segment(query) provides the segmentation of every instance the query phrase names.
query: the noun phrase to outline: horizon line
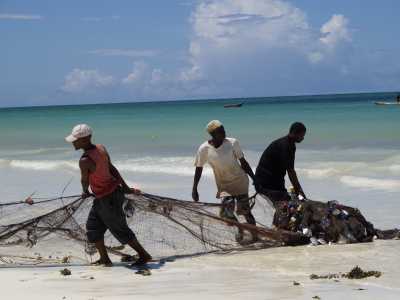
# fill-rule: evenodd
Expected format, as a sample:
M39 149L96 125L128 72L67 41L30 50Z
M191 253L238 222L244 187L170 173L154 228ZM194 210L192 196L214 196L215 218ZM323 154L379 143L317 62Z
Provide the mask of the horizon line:
M337 95L342 96L348 95L363 94L400 94L398 91L378 91L376 92L345 92L333 93L311 94L284 95L278 96L279 95L271 96L264 96L242 97L234 97L236 98L228 97L206 98L183 99L169 100L156 100L129 102L130 101L104 102L91 103L71 104L55 104L43 105L11 106L0 106L0 110L5 109L30 108L36 108L57 107L61 107L88 106L104 105L127 104L139 104L143 103L147 104L152 103L158 103L181 102L186 102L191 101L195 102L208 101L215 101L232 100L234 101L242 99L250 99L273 98L291 98L302 97L329 96L333 96Z

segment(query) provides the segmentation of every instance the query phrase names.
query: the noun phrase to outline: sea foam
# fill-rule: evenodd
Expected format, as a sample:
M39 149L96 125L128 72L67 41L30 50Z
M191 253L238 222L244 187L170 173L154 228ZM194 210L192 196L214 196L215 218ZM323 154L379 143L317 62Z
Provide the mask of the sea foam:
M143 157L143 158L120 160L116 160L113 162L118 169L122 172L128 172L154 174L166 174L184 176L193 176L195 167L193 163L194 161L193 157ZM76 171L79 170L79 166L78 161L68 160L10 160L0 159L0 168L11 167L9 168L20 169L35 171L45 171L68 170ZM206 167L204 171L204 175L208 176L212 174L211 169Z
M364 177L350 176L342 176L339 181L346 185L351 187L364 189L369 190L376 190L389 191L393 192L396 191L400 191L400 183L398 180L386 179L381 179Z

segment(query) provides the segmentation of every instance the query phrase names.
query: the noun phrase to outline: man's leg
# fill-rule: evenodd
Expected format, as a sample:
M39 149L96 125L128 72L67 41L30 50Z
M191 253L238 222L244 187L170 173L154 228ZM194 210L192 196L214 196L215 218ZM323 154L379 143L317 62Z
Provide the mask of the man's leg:
M252 211L248 212L249 213L245 215L245 218L247 223L252 225L256 225L256 221L252 213L250 212Z
M265 199L269 199L268 203L272 204L275 209L275 212L273 218L272 225L276 227L277 228L286 228L286 225L282 225L285 223L289 221L290 220L283 220L284 222L282 223L282 205L285 205L290 199L290 197L284 187L280 190L269 189L264 187L262 187L259 192L259 193L263 195Z
M238 215L243 215L245 218L247 223L251 225L256 225L256 221L255 218L251 212L250 200L248 194L244 195L236 196L237 208L236 210ZM250 232L252 236L252 240L254 241L258 239L257 234L255 231L250 231Z
M136 237L126 243L139 254L139 260L135 263L140 264L144 264L151 260L152 258L150 254L145 250L139 242Z
M250 210L249 213L245 215L245 218L247 223L255 226L256 225L256 221L252 213L251 212ZM252 237L252 241L256 241L258 240L258 236L256 232L255 231L251 231Z
M114 193L107 197L108 205L108 209L104 212L103 216L103 220L107 227L115 238L122 244L127 244L139 254L139 260L135 263L139 264L143 264L147 262L152 259L151 255L144 249L137 239L135 235L128 225L122 206L125 199L124 194L120 190L116 190Z
M95 245L99 253L100 257L99 261L96 262L96 264L99 264L107 266L112 266L112 263L109 257L105 246L104 239L102 239L95 242Z
M234 213L235 209L235 198L230 196L228 197L224 197L223 196L221 205L222 204L219 215L221 218L230 220L239 223L239 221L235 215ZM236 238L236 241L240 243L243 239L243 230L240 226L237 226L238 230L238 234Z
M86 225L87 236L89 243L94 243L97 250L100 256L100 258L95 264L110 266L113 265L108 255L104 242L104 234L106 230L106 227L97 213L98 206L97 208L98 203L94 202L89 214ZM93 201L98 201L97 199Z

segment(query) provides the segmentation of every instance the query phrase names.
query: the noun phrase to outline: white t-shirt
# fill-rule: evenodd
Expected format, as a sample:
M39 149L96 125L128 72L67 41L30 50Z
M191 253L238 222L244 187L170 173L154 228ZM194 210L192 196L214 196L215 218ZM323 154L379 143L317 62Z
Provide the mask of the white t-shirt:
M233 196L248 194L249 180L247 175L239 163L238 160L244 157L244 155L237 140L233 138L226 138L220 147L216 148L207 141L202 144L199 148L196 156L195 165L197 167L203 167L207 162L212 168L214 173L218 191L217 194L218 199L223 191Z

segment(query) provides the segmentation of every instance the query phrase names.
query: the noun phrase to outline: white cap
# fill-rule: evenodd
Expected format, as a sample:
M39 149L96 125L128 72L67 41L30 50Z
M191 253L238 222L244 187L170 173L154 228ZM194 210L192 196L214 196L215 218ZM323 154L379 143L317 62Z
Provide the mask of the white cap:
M213 120L209 122L206 127L208 133L211 133L218 128L224 125L218 120Z
M86 137L92 135L93 132L91 128L86 124L77 124L72 130L71 134L65 138L66 141L71 143L79 139L80 138Z

